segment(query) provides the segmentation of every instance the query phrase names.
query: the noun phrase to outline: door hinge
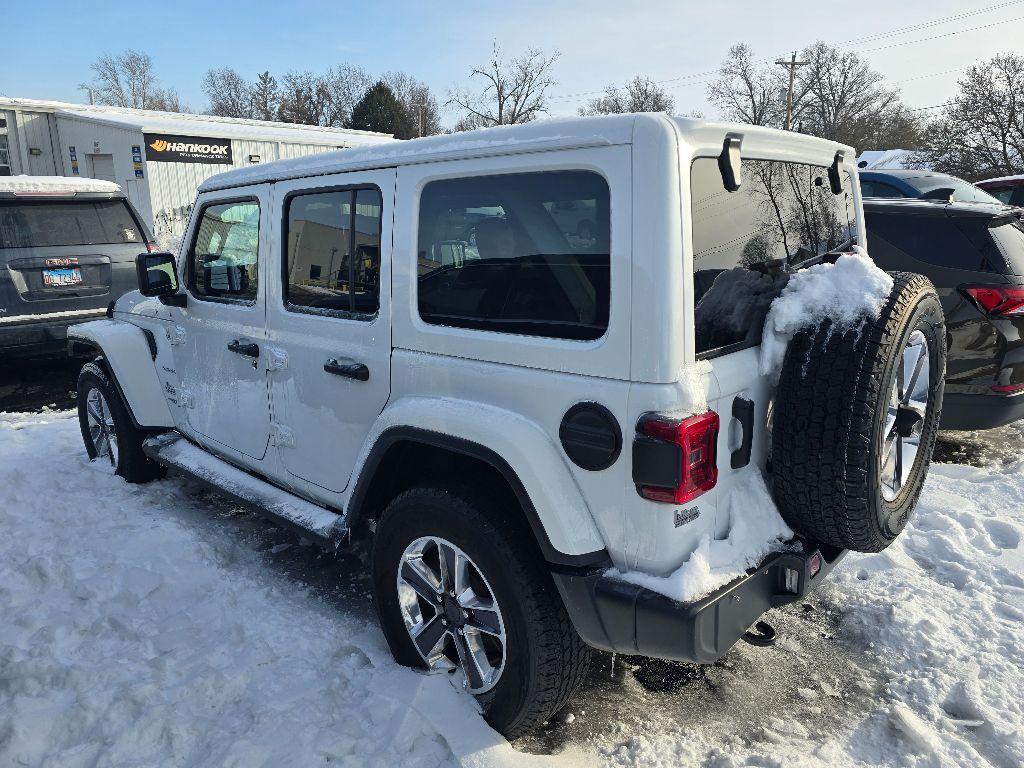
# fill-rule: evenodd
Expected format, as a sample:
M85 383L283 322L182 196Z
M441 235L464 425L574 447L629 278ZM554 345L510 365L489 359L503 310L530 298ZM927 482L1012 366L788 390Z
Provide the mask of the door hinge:
M283 349L269 346L265 348L267 354L266 363L268 371L277 371L286 369L288 366L288 353Z
M185 329L182 326L176 325L171 328L165 328L165 334L167 339L172 346L176 346L184 343L186 335Z
M280 448L294 448L296 443L293 430L281 424L274 423L271 427L270 439L272 444Z

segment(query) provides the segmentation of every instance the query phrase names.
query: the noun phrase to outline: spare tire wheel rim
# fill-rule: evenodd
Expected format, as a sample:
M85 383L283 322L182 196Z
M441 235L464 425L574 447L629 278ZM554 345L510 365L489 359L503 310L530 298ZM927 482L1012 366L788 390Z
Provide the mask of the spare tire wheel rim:
M96 454L96 458L108 461L112 468L116 470L118 462L118 447L115 423L108 403L103 393L97 388L91 388L87 394L86 401L86 413L89 432Z
M888 401L884 427L880 439L880 485L883 498L888 502L895 502L906 485L917 459L931 393L930 382L930 356L926 337L921 330L914 330L910 336L897 365Z
M463 550L442 537L429 536L416 539L405 550L400 559L396 581L399 607L405 626L414 645L431 671L462 672L462 687L474 695L484 693L496 685L505 667L507 652L505 625L494 593L479 567Z

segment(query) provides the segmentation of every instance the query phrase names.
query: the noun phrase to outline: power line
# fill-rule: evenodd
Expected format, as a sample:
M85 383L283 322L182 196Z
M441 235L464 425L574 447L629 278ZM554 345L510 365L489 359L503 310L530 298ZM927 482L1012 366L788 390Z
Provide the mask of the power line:
M862 53L867 53L882 50L939 39L998 26L1002 24L1016 22L1024 20L1024 16L1021 16L975 27L953 31L929 37L913 40L900 42L868 49L862 49Z
M850 39L836 44L837 47L852 45L869 42L943 24L948 22L983 14L1011 6L1020 4L1023 0L1011 0L976 10L962 12L945 17L904 27L872 34L859 38Z

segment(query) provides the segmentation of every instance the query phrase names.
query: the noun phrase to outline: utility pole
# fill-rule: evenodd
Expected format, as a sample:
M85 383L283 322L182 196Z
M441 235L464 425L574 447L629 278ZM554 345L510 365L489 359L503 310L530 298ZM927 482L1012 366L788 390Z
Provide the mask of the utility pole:
M89 99L89 104L92 105L94 104L93 88L84 84L79 86L78 85L78 89L87 91Z
M797 55L794 51L790 60L778 60L774 63L785 67L789 70L789 83L787 93L787 106L784 130L791 130L792 123L793 101L793 93L796 69L802 66L809 65L810 61L797 61Z

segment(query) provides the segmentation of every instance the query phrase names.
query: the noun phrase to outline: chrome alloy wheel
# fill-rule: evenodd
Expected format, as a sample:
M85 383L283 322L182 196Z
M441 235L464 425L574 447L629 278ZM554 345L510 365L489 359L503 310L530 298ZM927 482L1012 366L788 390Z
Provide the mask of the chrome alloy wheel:
M457 546L440 537L422 537L414 541L406 548L399 562L397 585L400 611L410 637L429 669L453 673L461 670L464 688L474 694L485 693L497 684L506 663L506 635L502 616L493 592L482 573L470 557Z
M927 342L923 333L916 329L911 335L902 354L890 394L880 449L880 481L883 498L890 503L897 498L907 481L915 463L920 446L925 416L929 405L930 387L930 362Z
M118 446L114 419L108 403L103 393L97 387L89 390L86 399L87 421L91 440L96 451L96 458L109 461L111 467L116 471L118 464Z

